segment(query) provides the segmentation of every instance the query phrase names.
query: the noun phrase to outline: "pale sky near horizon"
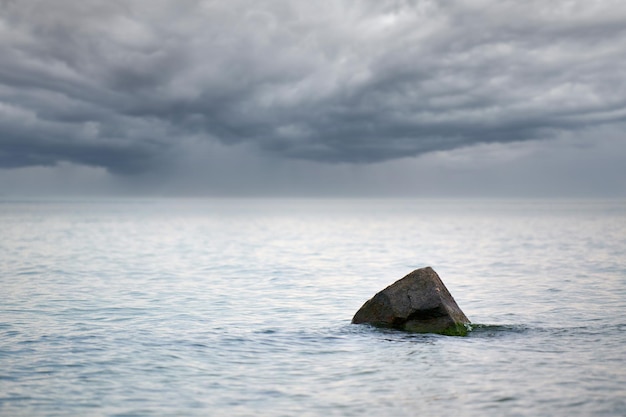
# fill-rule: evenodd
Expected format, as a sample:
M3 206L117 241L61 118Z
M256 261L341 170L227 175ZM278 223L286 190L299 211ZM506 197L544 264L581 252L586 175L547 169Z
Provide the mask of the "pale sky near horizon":
M503 1L499 0L434 1L320 1L86 0L82 1L0 0L0 196L97 195L233 196L626 197L626 2L614 0Z

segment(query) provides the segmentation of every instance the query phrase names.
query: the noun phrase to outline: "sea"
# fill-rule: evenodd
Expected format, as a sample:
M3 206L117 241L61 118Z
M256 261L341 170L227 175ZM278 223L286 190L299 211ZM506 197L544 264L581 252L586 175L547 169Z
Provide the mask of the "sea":
M626 416L626 200L385 199L73 199L11 200L0 200L0 416L327 416ZM434 268L473 325L467 337L420 334L351 324L352 316L371 296L415 269L427 266Z

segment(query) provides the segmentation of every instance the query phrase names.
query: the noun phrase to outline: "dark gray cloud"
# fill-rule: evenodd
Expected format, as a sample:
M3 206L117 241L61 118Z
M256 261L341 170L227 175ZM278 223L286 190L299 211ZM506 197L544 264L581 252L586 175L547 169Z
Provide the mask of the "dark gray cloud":
M309 2L271 1L98 1L3 1L0 9L0 168L70 163L102 167L114 173L142 173L161 167L190 141L213 141L225 144L250 144L274 156L325 162L376 162L484 143L547 139L584 128L593 138L593 128L620 126L626 119L626 8L621 1L512 1L490 0L435 2L427 1L334 1Z

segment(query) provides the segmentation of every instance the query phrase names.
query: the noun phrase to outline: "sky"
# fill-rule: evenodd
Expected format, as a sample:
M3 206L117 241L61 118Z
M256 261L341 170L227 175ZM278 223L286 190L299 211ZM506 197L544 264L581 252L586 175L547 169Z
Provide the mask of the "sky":
M474 0L454 1L321 0L312 2L245 0L0 0L0 196L306 196L481 197L626 197L626 4L621 0L564 0L544 1Z

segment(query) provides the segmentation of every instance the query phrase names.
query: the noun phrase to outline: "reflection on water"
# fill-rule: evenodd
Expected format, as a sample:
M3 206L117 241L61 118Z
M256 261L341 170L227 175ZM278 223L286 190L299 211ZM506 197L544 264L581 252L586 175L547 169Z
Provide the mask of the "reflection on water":
M626 285L626 204L622 202L343 200L165 200L157 201L82 201L0 203L0 287L0 415L85 415L364 416L460 413L469 416L496 415L613 416L626 414L626 372L624 368ZM413 334L349 323L353 314L370 296L415 268L432 265L474 325L468 337Z

